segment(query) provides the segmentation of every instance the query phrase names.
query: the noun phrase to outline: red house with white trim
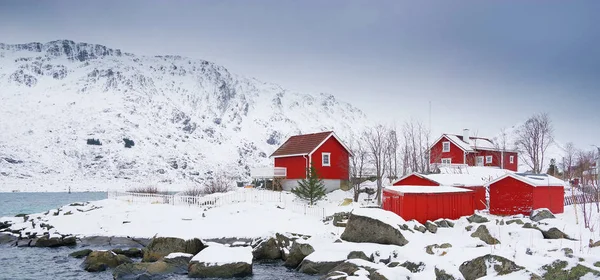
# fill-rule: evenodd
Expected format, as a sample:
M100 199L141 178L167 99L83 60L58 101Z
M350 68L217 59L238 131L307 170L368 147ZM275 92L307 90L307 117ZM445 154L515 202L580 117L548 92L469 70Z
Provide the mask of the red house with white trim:
M490 213L496 215L515 215L519 214L530 215L533 210L542 208L546 208L555 214L564 212L564 192L565 182L555 177L545 174L530 174L509 173L489 183L490 203Z
M482 179L470 174L428 174L428 175L416 173L412 173L401 178L397 181L393 183L393 186L429 186L433 187L444 186L449 186L467 189L473 191L475 207L476 210L482 210L487 208L486 190L484 186L486 184Z
M429 158L430 164L449 165L459 164L471 166L493 166L514 171L516 172L518 167L518 151L501 148L494 144L493 141L487 138L475 137L470 137L468 129L464 129L463 135L448 134L444 134L433 143L429 150Z
M298 180L305 179L307 175L307 169L312 165L314 166L318 175L322 178L326 188L330 191L338 189L349 182L349 157L352 156L351 152L345 144L337 137L333 131L299 135L292 136L277 149L270 157L274 159L274 167L265 177L277 177L282 178L282 186L284 190L290 190L297 186ZM260 177L260 175L253 175L254 178Z

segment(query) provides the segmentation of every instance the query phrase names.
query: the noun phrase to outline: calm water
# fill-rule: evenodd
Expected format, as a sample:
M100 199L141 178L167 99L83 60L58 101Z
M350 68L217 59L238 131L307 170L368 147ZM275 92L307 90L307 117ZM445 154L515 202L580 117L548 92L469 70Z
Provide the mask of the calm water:
M41 279L113 279L111 270L99 273L91 273L84 271L81 267L82 259L69 258L67 254L82 248L78 246L71 248L66 247L56 248L20 248L0 245L0 280ZM107 198L106 193L89 193L0 193L0 216L13 216L20 213L37 213L42 212L75 202L82 202ZM262 262L253 264L254 275L244 279L251 280L318 279L283 267L282 262ZM168 279L190 279L185 275L172 277ZM91 248L95 249L111 249L109 248Z

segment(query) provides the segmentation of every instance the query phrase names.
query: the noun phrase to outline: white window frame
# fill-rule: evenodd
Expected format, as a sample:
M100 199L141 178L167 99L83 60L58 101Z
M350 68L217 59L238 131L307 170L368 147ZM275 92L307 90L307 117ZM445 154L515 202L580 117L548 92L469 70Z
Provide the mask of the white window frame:
M322 166L331 166L331 153L322 153ZM327 158L327 163L325 163L325 158Z
M441 160L441 164L452 164L452 159L450 158L442 158Z
M512 154L509 158L510 163L513 164L514 162L514 157Z
M451 146L449 141L445 141L443 142L442 143L442 152L450 152L450 146ZM446 147L446 143L447 145L447 150Z
M490 155L489 155L485 157L485 163L488 164L493 162L493 157Z
M485 164L484 160L485 162L485 158L482 156L477 156L476 158L475 165L478 166L482 166ZM477 165L479 164L479 159L481 159L481 165Z

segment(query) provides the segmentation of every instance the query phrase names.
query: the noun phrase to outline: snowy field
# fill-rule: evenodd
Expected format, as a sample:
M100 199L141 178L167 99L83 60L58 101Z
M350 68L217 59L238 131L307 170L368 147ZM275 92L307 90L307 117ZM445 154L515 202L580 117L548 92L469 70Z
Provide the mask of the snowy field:
M600 270L597 266L600 261L600 247L591 247L590 240L594 243L600 240L600 216L595 205L587 205L590 212L590 229L585 228L580 204L576 212L573 206L565 207L565 213L556 215L556 219L545 219L537 223L523 216L501 217L490 215L484 211L477 213L490 221L483 223L470 223L465 217L452 221L455 225L450 228L439 227L435 233L412 230L419 223L412 221L406 221L392 213L383 211L374 218L398 228L406 224L409 230L400 230L409 243L403 246L345 242L339 239L345 228L335 227L331 221L323 222L322 217L300 213L279 202L249 203L239 203L210 208L157 204L140 204L109 199L94 201L82 206L66 206L43 213L29 215L28 219L54 225L50 235L71 234L79 236L124 236L148 238L155 236L210 239L227 237L252 238L273 236L277 233L293 233L312 236L305 241L316 250L306 258L315 262L332 262L345 260L351 251L362 251L368 256L374 255L374 263L365 262L391 279L405 279L409 276L413 279L433 279L436 267L462 280L459 268L463 262L489 254L500 256L513 261L527 270L506 275L497 279L530 279L530 273L543 275L542 267L561 259L569 263L568 269L578 264L594 269ZM352 192L335 191L317 206L327 209L328 213L354 210L361 215L360 202L340 207L345 198L352 198ZM506 223L517 218L526 223L531 223L543 230L557 228L573 239L545 239L541 231L524 227L521 223ZM393 262L411 262L417 264L422 263L418 272L411 272L401 267L390 268L376 260L388 258ZM491 235L500 242L495 245L490 245L470 235L481 225L485 225ZM0 220L14 222L11 228L16 229L32 227L30 222L23 222L23 218L5 218ZM451 247L440 248L435 245L427 252L428 245L449 243ZM496 275L490 267L485 279ZM347 279L368 279L365 275Z

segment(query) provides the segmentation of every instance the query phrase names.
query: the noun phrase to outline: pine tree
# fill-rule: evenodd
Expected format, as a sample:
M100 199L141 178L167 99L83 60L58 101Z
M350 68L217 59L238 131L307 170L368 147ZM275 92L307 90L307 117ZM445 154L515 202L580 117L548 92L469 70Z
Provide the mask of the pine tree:
M556 176L558 172L558 169L556 165L556 161L555 159L551 159L549 167L546 173L549 175Z
M298 186L290 191L301 199L309 201L310 205L314 205L314 203L324 198L326 190L323 181L319 176L313 165L308 169L307 168L308 178L298 181Z

